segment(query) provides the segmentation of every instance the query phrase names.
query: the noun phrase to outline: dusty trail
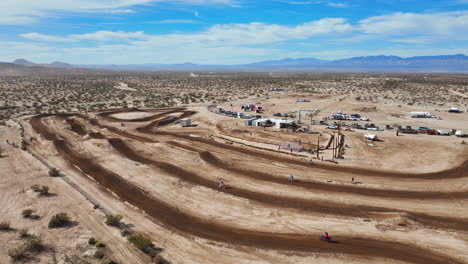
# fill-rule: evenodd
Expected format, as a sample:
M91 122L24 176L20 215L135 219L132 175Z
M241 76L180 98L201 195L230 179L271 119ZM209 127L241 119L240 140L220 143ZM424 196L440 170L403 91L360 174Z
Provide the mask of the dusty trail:
M412 199L444 199L448 200L457 199L464 199L468 198L468 192L437 192L417 191L395 190L390 190L369 188L343 185L329 184L321 182L301 180L292 185L284 178L280 178L271 174L255 170L256 171L241 168L231 165L223 161L210 152L206 151L201 151L177 142L172 141L167 143L174 146L188 150L197 152L203 161L215 167L238 175L242 177L280 184L285 186L310 190L334 192L356 194L373 197L393 198Z
M396 209L372 206L356 205L348 205L329 202L322 202L313 200L288 197L260 193L238 188L233 188L226 190L218 190L218 182L207 179L197 174L168 163L153 160L137 153L121 139L117 138L108 139L113 148L126 158L145 164L154 166L175 177L191 183L239 197L276 207L292 208L316 213L366 218L371 218L380 213L400 213L408 218L428 226L436 228L442 228L468 231L468 219L464 219L436 216Z
M347 167L324 164L315 164L312 168L321 169L328 171L342 172L357 175L362 175L376 177L414 179L452 179L468 177L468 159L464 163L457 167L445 171L417 174L409 174L375 170L351 167ZM236 146L223 144L202 138L194 137L187 135L158 130L157 129L157 134L171 136L197 142L238 152L247 155L258 157L283 163L302 166L310 169L310 166L304 162L299 160L287 157L282 157L268 153L242 148ZM145 126L135 129L139 132L155 136L155 129L164 126L168 125L182 118L189 117L197 113L193 111L188 111L183 108L178 108L168 111L168 113L183 113L178 117L168 117L152 121L152 122ZM114 111L106 112L106 115L122 112L124 110ZM167 113L160 113L162 114L157 114L155 118L163 117Z
M261 248L294 251L334 253L341 253L353 255L379 257L392 259L415 263L463 263L458 260L448 256L425 251L418 247L369 239L353 237L340 237L340 243L324 243L315 238L311 239L309 235L293 234L269 233L234 228L224 225L203 220L184 213L148 195L142 190L126 181L119 175L102 167L92 159L78 153L56 134L50 131L41 123L40 119L32 118L36 121L30 120L37 132L42 131L45 138L50 138L61 155L84 172L92 177L104 187L114 192L123 200L143 210L148 214L166 226L187 234L220 242Z
M159 118L168 114L180 112L185 110L185 108L181 108L159 109L147 109L145 110L134 108L130 109L120 109L115 111L111 111L103 112L99 113L98 116L101 117L110 122L144 122L151 121L155 119ZM164 111L164 112L145 117L139 118L129 119L125 119L114 117L112 115L117 113L128 112L152 112L154 111Z
M87 135L87 132L84 126L78 122L74 119L66 119L66 121L70 126L72 131L78 134L79 135L83 136Z
M461 230L468 230L468 221L464 219L434 216L420 213L407 212L402 210L368 206L353 206L326 202L322 202L286 197L282 197L271 195L257 193L241 189L232 189L228 193L244 198L262 203L280 207L295 208L302 210L325 214L370 218L377 213L397 212L404 214L409 218L426 225L433 227ZM209 188L217 190L217 182L211 181L193 173L189 172L169 163L157 162L147 158L143 157L136 153L120 139L111 139L110 142L114 148L127 158L140 162L155 166L166 171L168 173L184 180ZM39 117L31 120L33 127L37 132L42 131L48 140L53 140L55 135L49 132L40 121ZM194 147L190 149L197 151ZM369 189L378 192L379 190Z

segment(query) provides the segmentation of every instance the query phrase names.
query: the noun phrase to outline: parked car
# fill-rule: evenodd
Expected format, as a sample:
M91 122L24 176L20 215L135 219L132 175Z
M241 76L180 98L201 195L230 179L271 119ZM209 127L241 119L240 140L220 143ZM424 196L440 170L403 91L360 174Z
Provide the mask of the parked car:
M360 120L365 121L369 121L369 118L365 117L360 117Z
M325 128L332 129L338 129L338 126L334 124L332 124L328 126Z
M414 129L413 130L411 126L406 126L406 128L401 127L400 126L398 131L403 132L401 133L412 134L417 134L418 132L418 131Z
M430 129L425 132L429 135L440 135L440 132L434 129Z
M461 112L459 108L460 107L451 107L451 109L447 112L454 113L460 113Z
M445 131L440 129L441 130L437 130L439 133L439 135L450 135L449 132Z

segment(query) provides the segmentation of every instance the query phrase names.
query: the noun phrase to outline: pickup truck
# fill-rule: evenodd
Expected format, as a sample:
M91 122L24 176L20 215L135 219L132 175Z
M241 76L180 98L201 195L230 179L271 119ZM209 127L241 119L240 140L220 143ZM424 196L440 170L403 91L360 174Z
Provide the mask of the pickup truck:
M418 130L420 133L427 133L428 130L431 130L431 128L422 126L423 127L419 127Z
M417 134L418 132L418 131L414 129L413 130L411 126L406 126L406 128L400 127L399 127L398 131L402 133L409 134Z

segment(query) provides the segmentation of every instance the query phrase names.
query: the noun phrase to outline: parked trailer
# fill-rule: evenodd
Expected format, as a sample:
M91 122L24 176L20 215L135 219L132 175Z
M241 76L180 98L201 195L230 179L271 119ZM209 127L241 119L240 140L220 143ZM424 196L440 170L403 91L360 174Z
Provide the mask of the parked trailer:
M190 118L182 118L184 119L180 119L180 125L183 127L188 127L192 125L192 122Z
M411 112L410 114L412 118L431 118L432 116L433 115L429 112Z

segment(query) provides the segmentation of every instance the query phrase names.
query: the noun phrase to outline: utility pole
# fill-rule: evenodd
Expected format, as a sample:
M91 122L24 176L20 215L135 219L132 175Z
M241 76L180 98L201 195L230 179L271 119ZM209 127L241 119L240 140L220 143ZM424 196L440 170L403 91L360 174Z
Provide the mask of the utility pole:
M320 135L319 133L317 140L317 159L319 159L320 144Z
M335 131L333 131L332 151L332 160L335 160Z

